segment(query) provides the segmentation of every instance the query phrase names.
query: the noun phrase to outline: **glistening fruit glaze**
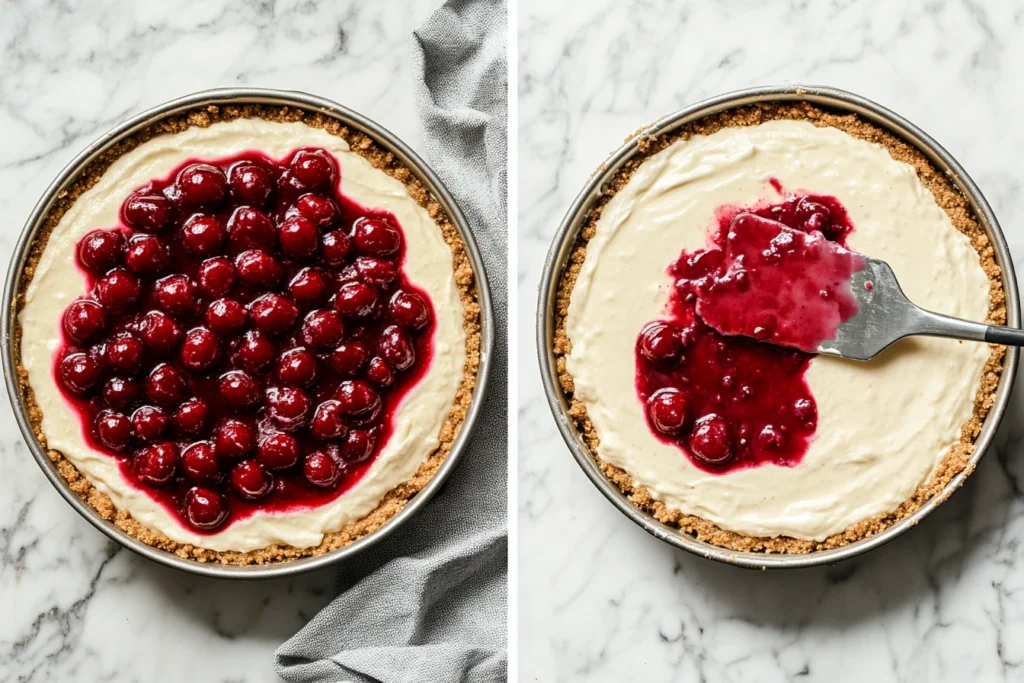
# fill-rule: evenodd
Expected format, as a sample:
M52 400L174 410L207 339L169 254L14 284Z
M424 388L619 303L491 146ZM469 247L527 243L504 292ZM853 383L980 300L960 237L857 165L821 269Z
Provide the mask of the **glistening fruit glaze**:
M718 474L768 463L784 466L795 466L804 455L817 426L817 406L804 375L814 355L763 343L754 339L720 334L697 315L698 303L703 299L715 306L715 290L743 289L744 283L736 284L736 259L727 257L727 249L734 255L751 254L771 262L770 285L782 285L788 268L763 253L771 247L760 244L774 224L776 236L787 229L807 233L810 239L785 240L792 277L805 277L801 250L822 237L843 246L853 227L844 208L835 197L802 193L785 195L783 202L721 207L716 213L716 226L706 248L684 253L667 268L674 281L664 319L651 322L640 331L635 348L636 388L652 432L661 440L676 445L698 468ZM835 303L834 290L820 299L843 320L857 310L846 305L852 298ZM811 315L805 328L795 328L792 335L805 340L823 332L819 322ZM777 320L756 321L748 332L767 338L776 333ZM747 315L730 307L732 302L723 298L720 311L722 319L750 322ZM754 229L733 230L730 244L730 225L752 221ZM782 186L773 180L774 188L783 195Z
M393 411L430 366L435 316L428 296L409 282L402 269L407 245L395 216L363 207L341 194L338 160L320 148L297 149L279 162L253 151L218 160L191 160L132 193L121 207L122 226L90 232L78 243L78 265L84 270L91 292L66 308L62 322L64 344L55 357L56 384L77 411L89 446L116 459L125 478L196 530L210 532L259 510L274 512L317 507L336 498L360 479L391 435Z

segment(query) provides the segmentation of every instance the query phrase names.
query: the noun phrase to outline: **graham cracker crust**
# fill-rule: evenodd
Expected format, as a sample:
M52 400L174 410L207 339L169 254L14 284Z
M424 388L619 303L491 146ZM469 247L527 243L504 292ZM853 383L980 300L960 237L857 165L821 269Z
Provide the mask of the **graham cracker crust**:
M1002 369L1005 347L990 344L991 351L974 401L972 417L961 427L960 439L945 456L936 472L893 512L861 522L820 542L784 537L752 537L728 531L704 519L664 506L646 486L638 485L627 472L602 460L599 454L600 439L588 416L586 406L573 397L573 376L567 371L565 357L573 349L564 327L572 291L586 256L587 243L595 234L604 206L628 181L646 159L678 141L701 135L709 135L727 127L750 126L777 119L804 119L819 127L834 127L860 139L883 145L894 159L910 164L957 229L969 238L990 283L987 322L1003 326L1006 320L1005 296L990 240L974 217L966 198L956 190L950 180L933 166L922 153L886 131L852 114L832 112L806 103L790 104L767 103L747 106L716 114L686 125L668 135L638 138L639 152L601 189L602 195L590 211L559 280L556 302L553 346L560 384L570 404L569 414L603 472L638 508L702 541L733 550L753 552L802 554L839 547L874 535L917 511L926 502L942 494L949 482L960 473L974 468L968 463L977 437L992 403ZM643 134L639 131L628 137L627 141Z
M375 167L402 182L414 200L424 208L439 227L453 255L454 276L464 310L463 325L466 336L466 361L462 380L448 415L439 433L439 446L428 455L412 478L391 490L371 513L337 531L325 534L321 545L309 548L275 545L249 552L219 552L173 541L165 535L145 527L126 512L116 508L108 496L102 493L60 452L46 447L46 439L41 429L41 412L36 402L20 357L22 329L17 323L13 331L18 383L35 436L71 490L101 516L138 540L181 557L199 562L241 565L267 564L320 555L345 546L374 532L405 507L406 503L426 486L445 460L469 411L479 369L481 336L480 309L474 288L475 276L464 244L455 227L441 205L406 166L368 136L322 114L295 107L252 105L210 105L165 119L116 144L87 166L71 186L60 192L29 252L20 287L13 304L15 314L23 307L25 294L50 235L65 213L83 192L92 187L115 160L154 137L181 132L191 127L207 127L215 123L243 118L259 118L275 122L300 122L344 139L352 149Z

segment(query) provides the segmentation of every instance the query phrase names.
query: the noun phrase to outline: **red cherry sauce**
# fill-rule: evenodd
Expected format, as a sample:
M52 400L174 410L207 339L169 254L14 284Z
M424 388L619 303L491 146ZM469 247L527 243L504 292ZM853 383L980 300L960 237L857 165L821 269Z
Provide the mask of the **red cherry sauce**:
M813 354L757 341L753 336L815 348L818 341L832 337L839 323L857 311L849 290L849 275L861 267L855 254L825 245L825 240L842 246L853 229L848 214L836 198L803 192L786 193L774 178L770 182L784 198L779 202L762 201L752 206L725 206L716 211L716 224L706 248L684 253L666 269L674 280L665 318L647 324L638 336L635 352L636 387L651 429L660 440L676 445L698 468L716 475L769 463L784 467L799 464L817 427L817 407L805 376ZM731 332L750 336L725 336L709 325L710 321ZM795 322L779 322L796 311Z
M326 150L302 149L276 161L255 150L216 160L189 160L168 175L135 190L122 207L121 224L106 231L123 233L125 244L86 253L85 237L79 245L77 265L86 275L88 290L79 300L103 300L96 285L115 267L136 275L140 291L135 301L107 307L99 333L87 326L77 328L79 339L69 332L68 314L60 322L65 342L55 355L54 376L58 387L77 412L87 444L117 460L124 477L198 533L212 533L258 511L281 512L315 508L335 499L361 480L393 432L395 411L408 391L423 377L431 362L435 315L428 295L410 282L402 269L407 247L401 225L392 213L364 207L341 193L340 165ZM247 407L228 406L218 382L227 372L246 368L239 352L245 334L258 328L252 313L252 302L269 293L285 298L299 310L295 321L262 337L271 344L270 363L263 367L246 370L256 385L258 399ZM163 408L168 422L158 437L143 437L133 426L125 443L103 442L97 431L98 417L127 416L155 403L145 386L148 375L165 362L184 380L183 389ZM215 334L218 360L200 370L183 362L182 341L189 330L212 327L207 314L212 302L225 297L250 312L240 329ZM324 440L311 432L311 419L321 403L337 398L343 381L362 381L377 393L382 404L378 414L342 416L343 433ZM136 368L114 371L109 362L110 342L126 332L142 340L145 315L160 310L177 324L181 334L169 349L156 350L148 344ZM251 428L258 446L240 456L215 449L216 461L186 470L181 455L195 443L216 444L215 433L227 420L240 420ZM385 329L397 324L390 301L400 291L418 298L422 315L411 325L409 315L400 315L404 354L384 354L381 339ZM328 346L313 347L303 335L305 318L315 311L336 311L344 323L340 339L327 332ZM315 380L284 382L277 372L282 354L301 346L310 350L315 358ZM298 388L308 400L308 412L297 420L275 418L267 402L271 388ZM224 256L234 265L235 282L213 296L198 287L202 262ZM335 303L337 291L348 283L368 284L377 301L360 314L342 313ZM155 470L140 463L153 445L167 442L177 447L173 474L167 483L153 484ZM255 246L277 267L263 282L239 281L239 255ZM285 433L298 442L298 462L258 457L259 446L268 436ZM196 398L206 402L209 417L187 431L171 418L181 403ZM127 255L133 239L157 239L164 255L154 269ZM160 280L182 274L193 287L192 298L168 302L157 295ZM282 224L296 217L310 218L317 227L309 250L293 237L283 237ZM232 215L240 209L257 209L271 229L231 232ZM362 344L368 352L359 367L339 370L332 358L339 345ZM325 287L318 296L296 295L291 283L306 268L318 273ZM214 232L185 246L185 225L202 214ZM70 377L61 365L69 355L83 353L96 364ZM111 406L105 387L110 381L136 383L138 391L122 393ZM256 501L245 495L262 487L252 485L257 463L272 482ZM240 179L239 167L259 169L255 179ZM246 466L233 477L231 470L244 461ZM410 365L408 345L415 353Z

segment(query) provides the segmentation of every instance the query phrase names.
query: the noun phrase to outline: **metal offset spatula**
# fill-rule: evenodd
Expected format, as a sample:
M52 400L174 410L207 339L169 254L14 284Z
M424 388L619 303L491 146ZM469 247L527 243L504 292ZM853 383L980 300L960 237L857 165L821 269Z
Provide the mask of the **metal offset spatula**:
M913 304L903 292L890 266L882 261L866 257L866 267L851 276L851 291L859 306L857 314L840 324L835 338L821 342L815 350L819 353L859 360L869 360L898 340L911 335L922 335L1017 346L1024 346L1024 330L990 325L964 320L927 311Z

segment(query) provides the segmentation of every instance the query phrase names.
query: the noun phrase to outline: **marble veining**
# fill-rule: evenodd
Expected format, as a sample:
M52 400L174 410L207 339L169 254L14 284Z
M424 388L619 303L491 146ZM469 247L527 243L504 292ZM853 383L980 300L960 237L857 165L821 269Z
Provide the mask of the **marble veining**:
M1024 149L1020 112L1024 103L1024 76L1017 67L1023 54L1024 7L1010 1L936 0L932 2L859 0L853 2L612 0L519 1L519 367L519 643L521 681L873 681L1024 681L1024 400L1017 393L992 450L962 490L911 533L868 555L833 567L785 572L749 572L693 557L657 541L616 511L586 479L560 439L540 389L534 343L534 307L543 260L559 220L592 170L634 130L676 109L722 92L756 85L803 83L830 85L859 93L892 108L924 128L958 158L986 194L1002 224L1018 264L1024 263L1024 210L1017 150Z
M81 149L124 118L173 98L211 87L252 86L304 90L338 101L377 120L422 153L422 136L413 96L412 32L436 8L437 0L370 2L348 0L326 3L280 0L244 4L215 1L137 3L128 1L84 3L0 1L0 216L0 259L6 265L23 222L50 181ZM198 578L159 566L113 544L68 506L39 471L18 431L4 391L0 413L0 633L0 681L218 681L274 681L272 652L333 598L336 572L329 568L290 579L240 583Z

